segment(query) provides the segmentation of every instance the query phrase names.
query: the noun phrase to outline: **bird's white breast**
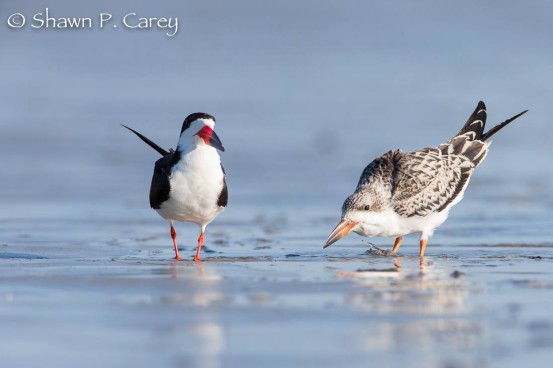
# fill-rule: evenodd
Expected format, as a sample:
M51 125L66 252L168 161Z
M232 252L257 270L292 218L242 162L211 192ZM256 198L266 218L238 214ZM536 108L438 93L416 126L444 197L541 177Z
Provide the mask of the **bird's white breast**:
M169 180L171 189L168 200L162 203L158 212L163 218L196 223L200 225L206 225L224 209L216 204L223 187L224 174L222 169L219 155L214 148L206 145L200 144L190 151L182 154L179 162L173 167Z
M445 222L449 213L449 209L439 212L432 213L425 216L416 216L408 217L399 215L390 208L380 212L371 214L371 221L362 221L352 230L360 235L371 237L375 236L390 237L396 237L419 232L426 238L432 235L435 229Z

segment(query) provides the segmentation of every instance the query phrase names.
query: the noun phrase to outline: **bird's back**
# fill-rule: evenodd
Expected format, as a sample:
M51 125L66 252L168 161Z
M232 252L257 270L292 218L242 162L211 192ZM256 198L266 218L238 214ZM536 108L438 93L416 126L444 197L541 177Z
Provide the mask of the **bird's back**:
M390 204L396 213L404 217L425 216L435 212L443 211L460 201L474 170L484 159L488 152L489 143L479 140L483 137L486 119L486 112L484 103L480 102L475 110L458 134L447 142L435 148L429 147L410 152L390 151L375 160L365 168L358 186L365 186L364 190L367 191L376 178L383 178L378 186L382 188L382 182L390 191Z
M446 211L461 200L474 169L483 162L488 153L491 141L487 141L490 137L511 122L526 112L522 112L485 132L485 127L487 115L485 105L481 100L474 111L459 132L447 142L435 148L425 148L412 152L390 151L374 161L366 168L359 183L360 186L365 186L365 190L375 181L373 177L382 177L383 172L388 173L391 193L390 201L394 211L402 216L425 216L435 212Z

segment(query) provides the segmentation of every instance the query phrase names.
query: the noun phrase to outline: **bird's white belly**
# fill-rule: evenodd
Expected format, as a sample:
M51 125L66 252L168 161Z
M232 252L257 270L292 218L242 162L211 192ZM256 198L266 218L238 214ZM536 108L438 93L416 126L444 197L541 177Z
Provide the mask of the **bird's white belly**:
M378 213L370 223L360 223L352 230L360 235L371 237L375 236L390 237L396 237L419 232L425 237L431 236L436 228L443 224L448 217L449 209L443 211L438 213L433 213L426 216L416 216L410 217L400 216L391 209Z
M208 225L224 208L217 204L223 185L224 174L222 170L219 157L214 149L199 148L183 156L182 162L175 166L169 179L171 189L168 200L162 203L157 212L164 218L178 221L191 222L201 225Z

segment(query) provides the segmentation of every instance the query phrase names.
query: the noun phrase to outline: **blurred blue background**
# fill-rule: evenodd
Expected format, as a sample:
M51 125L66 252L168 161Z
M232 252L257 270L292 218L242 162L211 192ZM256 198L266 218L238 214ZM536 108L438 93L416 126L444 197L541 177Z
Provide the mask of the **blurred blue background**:
M553 83L551 35L551 1L516 2L364 1L300 1L278 2L240 1L157 1L79 2L52 0L47 3L0 1L1 31L0 139L2 216L11 218L73 216L127 217L131 208L135 217L156 218L148 207L147 195L152 167L158 155L118 124L128 124L166 148L175 146L182 121L190 112L205 111L218 117L217 131L227 150L222 156L229 176L230 206L221 219L250 219L260 213L299 213L337 219L342 200L353 191L363 167L379 154L398 147L407 150L440 144L458 131L480 99L487 102L490 126L528 108L531 112L495 137L492 151L475 176L462 206L451 214L498 219L498 227L508 218L547 228L551 222L550 116ZM51 29L11 29L4 23L9 14L20 12L29 18L47 7L52 17L91 17L95 20L100 12L112 13L117 28L73 30ZM130 30L120 26L121 18L130 11L146 17L179 17L178 35L168 38L163 30ZM534 239L522 235L515 240L544 242L550 233ZM507 237L488 239L494 242L514 241L506 224Z

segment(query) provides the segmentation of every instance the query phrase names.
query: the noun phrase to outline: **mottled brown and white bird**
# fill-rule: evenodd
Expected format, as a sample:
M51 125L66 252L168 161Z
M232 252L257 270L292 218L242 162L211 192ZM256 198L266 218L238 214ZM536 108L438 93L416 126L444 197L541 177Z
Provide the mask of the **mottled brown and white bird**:
M399 150L390 151L372 161L364 170L354 193L347 198L342 207L341 220L325 242L324 249L347 235L352 231L360 235L370 237L378 236L395 238L395 243L391 252L396 253L401 244L403 235L420 232L420 256L424 256L427 241L438 227L444 223L452 207L460 202L474 170L486 157L491 143L488 139L512 121L524 114L527 110L484 132L487 114L485 104L480 100L475 110L461 130L452 139L436 148L424 148L410 153Z
M226 176L217 150L224 151L221 141L214 131L215 118L209 114L201 113L193 113L184 120L176 149L167 151L131 128L124 126L153 148L163 156L155 164L150 190L149 198L151 207L157 211L159 215L169 222L175 253L175 259L180 260L175 231L173 221L191 222L199 225L201 229L194 261L201 261L200 252L203 245L206 226L226 207L228 200L228 192L226 182Z

